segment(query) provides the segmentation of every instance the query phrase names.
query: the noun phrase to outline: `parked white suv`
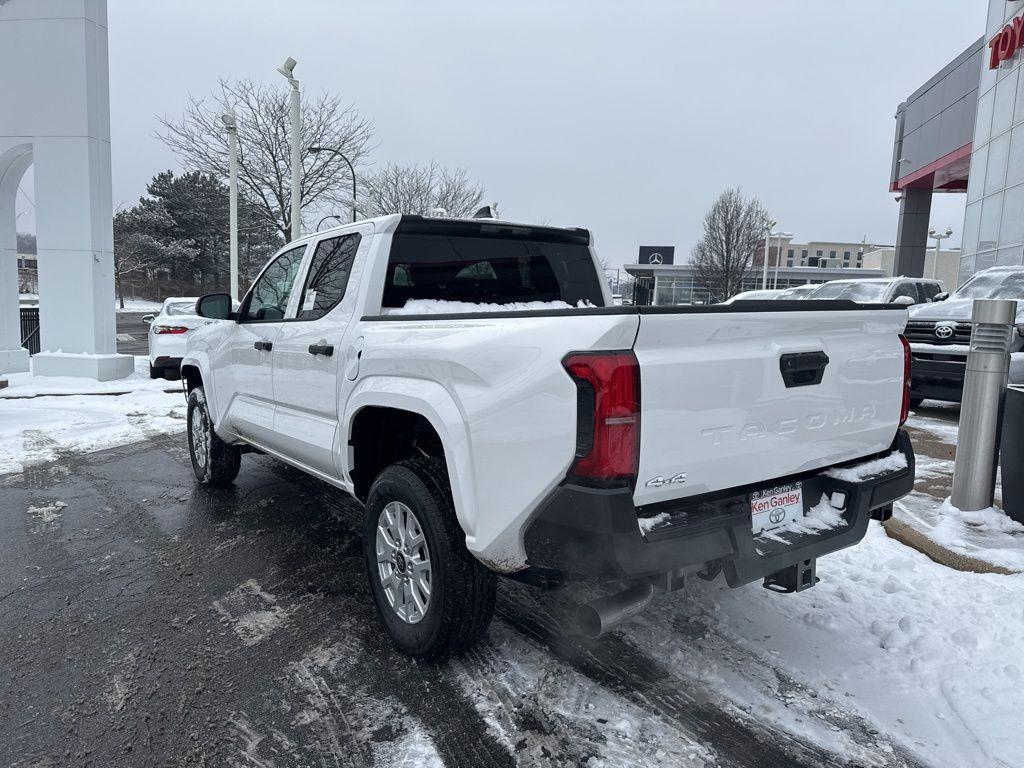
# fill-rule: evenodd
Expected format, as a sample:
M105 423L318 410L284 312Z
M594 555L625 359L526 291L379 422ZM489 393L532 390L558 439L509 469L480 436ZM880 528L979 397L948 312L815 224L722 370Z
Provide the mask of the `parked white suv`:
M582 574L626 582L627 590L591 603L581 612L582 629L596 636L650 600L653 588L677 589L686 575L712 579L722 572L731 587L759 580L776 591L797 591L815 584L815 558L860 541L873 512L882 513L913 486L913 452L901 424L907 413L907 346L900 336L908 315L903 307L812 302L688 307L614 307L586 230L534 227L491 220L455 220L392 215L331 230L292 243L270 260L235 314L225 293L199 300L198 315L229 320L193 332L181 368L188 399L188 441L196 477L213 486L232 482L244 451L255 449L285 461L364 502L363 552L380 620L400 650L417 657L441 657L468 646L484 632L493 613L496 573L539 585Z
M863 278L834 280L825 283L806 295L806 299L844 299L865 303L896 303L909 306L934 301L944 290L940 282L936 280L906 277L893 277L891 278Z

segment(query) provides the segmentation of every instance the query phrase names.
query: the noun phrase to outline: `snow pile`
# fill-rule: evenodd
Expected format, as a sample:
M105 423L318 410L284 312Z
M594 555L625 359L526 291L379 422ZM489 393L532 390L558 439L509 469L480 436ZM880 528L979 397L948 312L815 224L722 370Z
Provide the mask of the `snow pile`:
M549 301L515 302L502 304L462 302L458 301L414 299L406 302L402 308L383 308L383 314L410 314L414 315L425 314L452 314L467 313L557 310L572 309L572 305L562 301ZM596 306L588 301L582 300L577 303L576 308L590 308Z
M853 765L880 765L860 750L890 751L886 744L875 745L872 734L885 733L934 767L1024 766L1024 740L1020 732L1020 713L1024 708L1024 577L967 573L951 570L888 537L879 523L871 522L864 542L818 560L819 585L792 595L774 595L752 584L732 591L721 580L711 585L693 579L682 592L657 594L654 605L622 631L630 644L658 654L678 675L696 678L693 684L725 698L760 721L828 745L848 757Z
M841 511L832 507L829 494L823 494L819 502L802 517L791 520L778 527L763 531L754 538L763 539L770 539L785 543L789 541L785 536L789 534L805 534L818 533L843 527L848 524Z
M642 535L646 536L653 529L669 522L672 516L667 512L662 512L651 517L638 517L637 522Z
M884 457L845 468L834 468L822 473L826 476L845 482L857 482L878 475L905 470L908 466L907 457L900 451L896 451Z
M955 553L1024 574L1024 527L997 508L993 507L978 511L964 511L957 508L947 499L941 503L931 496L915 492L894 504L896 517L939 545Z

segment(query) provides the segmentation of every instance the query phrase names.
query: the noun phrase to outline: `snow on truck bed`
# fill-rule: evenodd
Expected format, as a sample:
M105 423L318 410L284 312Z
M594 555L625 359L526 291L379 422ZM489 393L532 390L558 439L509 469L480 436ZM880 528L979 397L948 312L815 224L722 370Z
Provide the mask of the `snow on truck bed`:
M556 310L573 309L573 306L563 301L546 301L516 302L500 304L490 303L478 303L454 301L414 299L407 301L403 307L386 307L381 310L384 315L409 314L413 315L428 314L446 314L523 311ZM574 308L588 308L596 306L589 302L580 300Z

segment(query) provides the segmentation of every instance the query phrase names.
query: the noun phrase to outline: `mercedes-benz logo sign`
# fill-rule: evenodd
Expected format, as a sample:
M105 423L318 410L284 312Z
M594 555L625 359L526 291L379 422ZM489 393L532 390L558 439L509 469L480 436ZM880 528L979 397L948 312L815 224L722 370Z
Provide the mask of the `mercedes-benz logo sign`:
M657 265L661 265L663 262L663 258L662 254L656 252L649 255L649 264Z
M786 515L785 510L781 508L778 508L771 511L769 515L769 519L772 524L776 524L782 522Z
M935 335L938 339L948 340L955 334L955 329L948 325L937 325L934 331Z

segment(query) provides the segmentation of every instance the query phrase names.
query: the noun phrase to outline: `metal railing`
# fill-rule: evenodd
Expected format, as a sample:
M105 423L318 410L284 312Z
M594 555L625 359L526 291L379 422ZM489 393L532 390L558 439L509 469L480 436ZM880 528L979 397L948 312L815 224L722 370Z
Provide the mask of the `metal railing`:
M20 320L22 343L22 347L28 350L31 356L40 352L40 340L39 329L40 317L38 307L20 307Z

